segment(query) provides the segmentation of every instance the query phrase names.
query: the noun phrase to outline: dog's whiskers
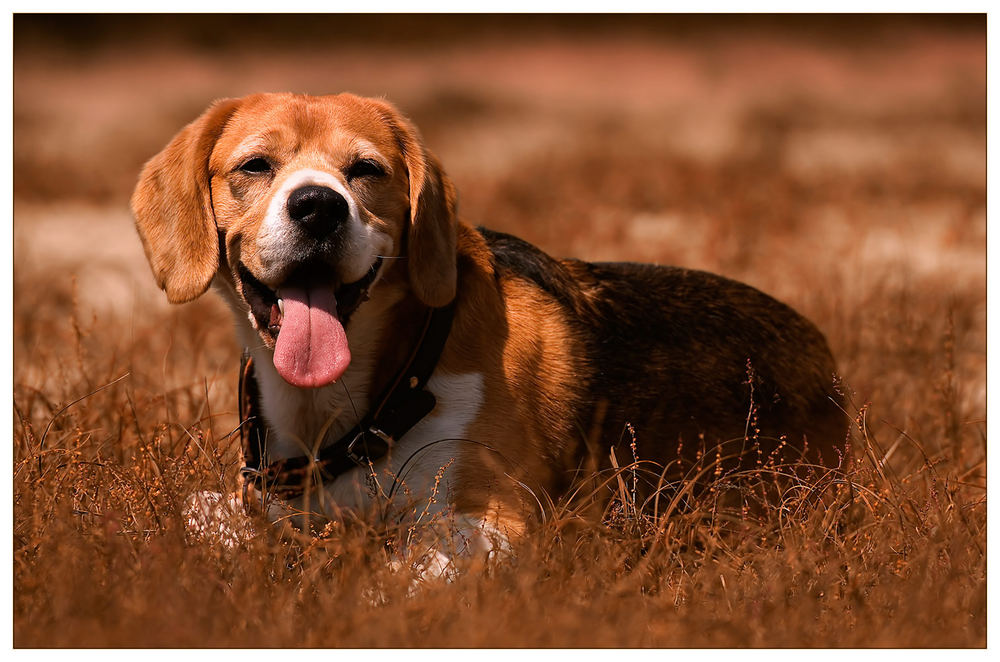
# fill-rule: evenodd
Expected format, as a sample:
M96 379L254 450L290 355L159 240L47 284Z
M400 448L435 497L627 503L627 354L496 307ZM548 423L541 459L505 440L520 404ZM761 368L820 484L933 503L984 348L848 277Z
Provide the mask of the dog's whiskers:
M341 380L340 382L351 406L355 419L356 424L360 425L361 421L361 417L348 387L345 380Z

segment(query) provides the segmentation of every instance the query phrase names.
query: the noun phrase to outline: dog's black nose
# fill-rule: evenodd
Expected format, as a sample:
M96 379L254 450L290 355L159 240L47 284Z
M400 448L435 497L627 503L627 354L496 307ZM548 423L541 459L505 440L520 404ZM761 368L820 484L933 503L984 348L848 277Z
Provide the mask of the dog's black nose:
M328 187L313 185L306 185L295 190L288 196L287 209L289 216L292 220L301 224L313 234L326 234L332 232L348 218L349 207L345 198L338 192Z

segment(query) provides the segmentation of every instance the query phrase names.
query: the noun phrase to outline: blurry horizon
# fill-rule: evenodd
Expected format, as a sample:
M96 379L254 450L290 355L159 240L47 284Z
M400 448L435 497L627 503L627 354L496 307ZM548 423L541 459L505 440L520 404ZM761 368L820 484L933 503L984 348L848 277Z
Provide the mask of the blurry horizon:
M371 14L257 14L227 13L185 14L36 14L14 14L14 58L32 49L64 49L78 53L112 47L171 47L210 52L225 48L252 50L274 48L305 50L369 43L403 47L475 43L484 38L529 39L557 34L565 38L585 39L612 33L669 42L724 38L736 31L752 35L790 38L825 46L866 47L891 47L894 40L905 40L913 30L929 29L957 34L977 34L985 38L985 14L902 13L892 14L757 14L632 13L598 14L560 13L520 14L483 13Z

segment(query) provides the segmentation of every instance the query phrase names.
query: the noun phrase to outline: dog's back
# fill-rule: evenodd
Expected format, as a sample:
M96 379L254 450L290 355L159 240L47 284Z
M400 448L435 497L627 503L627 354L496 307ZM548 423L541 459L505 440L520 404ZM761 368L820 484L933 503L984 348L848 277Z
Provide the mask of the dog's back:
M837 465L847 426L840 397L833 388L836 365L824 338L814 325L786 305L749 286L703 271L630 263L590 263L574 260L555 260L528 243L508 235L480 229L492 250L498 274L528 280L560 303L586 353L576 371L584 385L575 408L577 427L591 451L606 456L609 445L623 445L617 456L631 462L631 434L626 431L626 423L634 427L638 457L672 467L668 474L685 475L696 460L721 458L723 470L748 469L770 460Z

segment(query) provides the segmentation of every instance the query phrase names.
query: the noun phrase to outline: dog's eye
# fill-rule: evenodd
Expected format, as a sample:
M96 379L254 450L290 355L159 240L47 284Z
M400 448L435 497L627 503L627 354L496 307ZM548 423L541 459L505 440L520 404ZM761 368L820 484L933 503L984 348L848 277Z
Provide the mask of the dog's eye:
M261 157L255 157L248 160L239 166L239 170L245 173L252 174L261 174L270 172L272 168L268 161Z
M350 180L361 177L379 177L385 174L384 168L376 161L372 159L362 159L355 162L347 169L346 174L347 179Z

